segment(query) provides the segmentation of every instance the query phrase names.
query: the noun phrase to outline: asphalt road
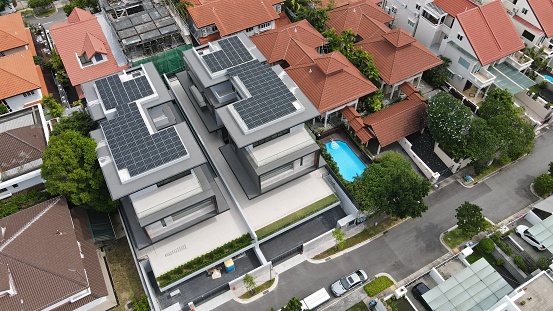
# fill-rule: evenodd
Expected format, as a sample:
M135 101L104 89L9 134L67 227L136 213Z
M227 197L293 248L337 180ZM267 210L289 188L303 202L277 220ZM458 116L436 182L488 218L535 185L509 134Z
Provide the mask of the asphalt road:
M384 272L389 274L396 280L401 280L448 252L439 240L439 234L455 225L455 208L465 201L469 201L482 207L485 216L494 222L498 222L518 212L538 199L530 192L529 187L535 177L547 171L549 162L553 161L553 130L536 139L536 147L530 155L493 176L471 188L466 188L456 182L452 183L429 195L425 200L430 209L420 218L409 220L395 227L383 236L366 245L323 264L303 263L281 274L277 288L258 300L246 305L231 301L215 309L220 311L248 310L257 311L268 310L272 307L277 309L286 304L291 297L303 298L323 287L328 288L330 284L339 278L359 268L363 268L369 276Z
M29 16L24 18L26 20L30 23L33 24L41 23L45 28L45 29L49 30L50 26L54 23L57 23L66 20L66 16L63 10L64 9L58 8L57 12L56 13L52 15L47 17L37 18L33 16Z

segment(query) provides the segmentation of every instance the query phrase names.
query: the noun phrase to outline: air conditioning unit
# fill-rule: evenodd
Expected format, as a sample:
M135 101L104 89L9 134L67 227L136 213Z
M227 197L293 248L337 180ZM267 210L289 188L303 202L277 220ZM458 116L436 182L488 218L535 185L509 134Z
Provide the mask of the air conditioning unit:
M393 6L392 5L391 12L393 13L397 13L397 7Z
M458 74L457 76L461 81L463 78L464 77L460 74Z
M405 8L407 7L407 4L405 3L401 3L402 7Z
M516 14L519 10L519 8L517 7L513 7L512 11L516 16Z
M390 11L390 7L386 6L384 8L384 12L385 10L388 14Z
M419 12L415 12L414 16L416 17L414 18L419 18L420 17L420 13Z

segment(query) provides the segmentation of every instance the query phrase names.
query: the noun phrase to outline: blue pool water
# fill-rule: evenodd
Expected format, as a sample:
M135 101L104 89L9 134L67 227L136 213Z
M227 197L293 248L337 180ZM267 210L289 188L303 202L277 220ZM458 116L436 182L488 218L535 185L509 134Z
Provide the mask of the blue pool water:
M544 74L544 78L549 81L553 83L553 76L545 75Z
M325 143L327 150L330 154L336 163L342 176L348 181L353 181L354 177L362 174L366 166L365 165L345 142L341 141L334 141L334 147L332 142Z

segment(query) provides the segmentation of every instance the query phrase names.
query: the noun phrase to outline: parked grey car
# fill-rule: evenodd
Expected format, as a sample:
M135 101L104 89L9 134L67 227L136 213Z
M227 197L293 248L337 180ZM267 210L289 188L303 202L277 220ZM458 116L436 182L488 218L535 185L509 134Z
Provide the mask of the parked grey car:
M368 278L366 273L362 270L358 270L342 278L331 285L331 290L336 297L340 297L341 296L353 288L358 286L365 282Z

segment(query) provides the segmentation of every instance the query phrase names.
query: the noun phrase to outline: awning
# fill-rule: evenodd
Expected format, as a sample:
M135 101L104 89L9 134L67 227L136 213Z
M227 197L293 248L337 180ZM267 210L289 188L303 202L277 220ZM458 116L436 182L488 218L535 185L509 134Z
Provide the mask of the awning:
M488 69L492 74L496 76L494 83L496 86L502 89L507 89L513 94L521 92L536 84L533 80L527 77L522 73L517 70L513 67L504 62Z
M535 225L531 227L528 231L530 233L539 241L551 252L553 252L553 216L550 216L542 221L542 222Z
M538 209L551 213L553 213L553 196L551 196L534 205L534 208Z

